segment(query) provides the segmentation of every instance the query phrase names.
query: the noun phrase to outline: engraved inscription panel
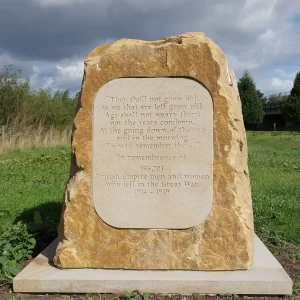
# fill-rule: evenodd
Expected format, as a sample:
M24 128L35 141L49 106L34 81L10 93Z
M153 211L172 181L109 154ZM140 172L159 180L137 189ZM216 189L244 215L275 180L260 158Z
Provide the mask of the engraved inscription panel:
M103 221L114 227L123 228L182 229L198 225L206 219L212 207L213 191L213 102L208 90L195 80L184 78L120 78L111 81L100 88L95 99L93 113L93 154L92 158L93 194L93 202L96 212Z

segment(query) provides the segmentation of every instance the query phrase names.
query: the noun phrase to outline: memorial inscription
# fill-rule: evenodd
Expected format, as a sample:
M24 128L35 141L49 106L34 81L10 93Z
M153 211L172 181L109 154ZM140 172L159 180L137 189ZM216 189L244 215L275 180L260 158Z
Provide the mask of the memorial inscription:
M72 159L70 177L65 190L65 199L59 231L59 241L54 262L59 268L97 268L147 270L228 270L249 269L253 262L253 220L249 174L247 163L247 143L240 100L234 72L230 69L226 57L219 47L202 33L188 33L152 42L124 38L107 45L102 45L91 52L86 59L81 92L72 133Z
M120 228L163 228L176 229L187 228L198 225L205 220L211 210L213 194L213 104L211 96L206 88L195 80L184 78L172 78L121 78L113 80L101 87L95 98L93 113L93 185L93 201L96 212L109 225Z

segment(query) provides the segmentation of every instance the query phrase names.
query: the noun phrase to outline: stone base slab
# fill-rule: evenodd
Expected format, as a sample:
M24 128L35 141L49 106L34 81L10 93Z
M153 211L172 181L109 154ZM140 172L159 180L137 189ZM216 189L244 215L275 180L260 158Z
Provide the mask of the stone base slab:
M260 240L256 235L254 245L254 265L251 270L241 271L145 271L125 270L91 269L59 269L53 266L52 262L55 252L57 241L52 243L24 269L14 278L13 283L14 292L39 293L121 293L125 290L131 291L137 289L142 292L159 293L167 293L190 294L194 293L209 294L238 294L285 295L292 294L292 281L288 275L279 263Z

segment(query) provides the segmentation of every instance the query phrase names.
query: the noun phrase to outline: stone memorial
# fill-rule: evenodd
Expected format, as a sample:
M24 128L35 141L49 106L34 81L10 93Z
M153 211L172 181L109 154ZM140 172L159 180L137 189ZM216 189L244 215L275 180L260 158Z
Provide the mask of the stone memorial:
M253 263L253 220L247 158L247 144L236 80L221 49L202 33L188 33L152 42L122 39L108 45L104 45L92 51L86 59L81 95L74 124L72 139L72 165L70 177L65 193L65 201L59 231L59 241L54 262L59 268L99 268L145 270L229 270L250 269Z
M13 280L14 292L55 293L118 293L136 290L153 293L250 294L292 294L292 281L274 257L254 234L250 184L247 162L247 143L236 79L221 49L202 33L187 33L152 42L136 40L122 39L108 45L104 45L92 51L86 59L81 94L74 123L72 137L72 158L70 176L65 192L58 239L54 241L20 273Z

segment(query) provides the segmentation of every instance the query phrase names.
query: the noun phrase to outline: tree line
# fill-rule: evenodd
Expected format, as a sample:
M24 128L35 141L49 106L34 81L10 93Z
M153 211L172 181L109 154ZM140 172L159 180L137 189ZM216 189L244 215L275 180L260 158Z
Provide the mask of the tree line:
M238 88L242 104L242 108L244 123L246 128L252 128L256 127L262 123L264 114L263 111L263 104L268 103L284 102L284 108L282 112L286 119L292 123L293 123L294 127L300 127L300 72L297 73L295 77L293 87L288 95L282 93L271 95L267 98L261 91L256 89L256 86L253 79L248 71L246 69L241 77L238 82Z
M52 127L58 129L64 129L71 126L74 116L79 93L74 96L72 96L69 90L60 90L54 91L50 88L34 90L31 86L29 78L25 80L21 79L21 70L13 71L13 65L5 66L0 76L0 127L4 126L8 127L12 125L22 127L32 125L36 125L43 126L43 128L48 128Z
M68 127L70 128L74 118L77 103L79 96L79 92L73 97L69 90L60 90L54 91L50 88L34 90L31 86L29 79L21 80L21 70L13 71L12 65L5 66L0 76L0 127L4 126L8 127L13 123L15 127L25 127L29 125L39 125L46 129L52 127L63 130ZM253 79L247 69L238 82L238 88L242 105L243 117L246 128L252 128L262 123L264 114L263 107L264 103L280 102L284 102L284 114L295 126L300 126L300 72L297 73L294 82L293 87L288 95L283 94L271 95L267 98L260 90L257 90Z

